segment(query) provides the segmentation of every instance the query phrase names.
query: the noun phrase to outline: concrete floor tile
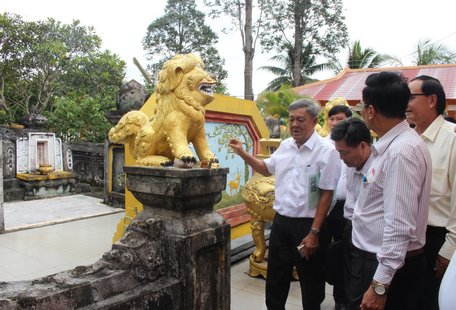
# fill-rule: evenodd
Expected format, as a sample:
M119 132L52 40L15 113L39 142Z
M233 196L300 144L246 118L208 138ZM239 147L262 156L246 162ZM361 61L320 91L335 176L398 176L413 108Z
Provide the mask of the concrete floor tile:
M256 295L240 290L231 296L231 310L243 310L250 309L261 310L266 309L265 301L263 296Z

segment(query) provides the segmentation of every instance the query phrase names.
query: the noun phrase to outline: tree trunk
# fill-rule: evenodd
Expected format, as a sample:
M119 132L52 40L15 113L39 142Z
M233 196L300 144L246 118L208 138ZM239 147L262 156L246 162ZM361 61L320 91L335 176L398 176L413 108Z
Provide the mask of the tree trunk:
M303 38L301 21L302 15L301 17L302 8L301 6L303 5L302 1L296 1L294 9L294 19L295 27L294 41L295 39L293 54L293 66L292 70L293 80L293 86L297 87L302 84L301 77L301 58L303 46Z
M252 76L253 68L253 60L255 51L253 46L252 25L252 0L245 0L245 22L244 29L245 33L244 52L245 63L244 68L244 98L248 100L254 100Z

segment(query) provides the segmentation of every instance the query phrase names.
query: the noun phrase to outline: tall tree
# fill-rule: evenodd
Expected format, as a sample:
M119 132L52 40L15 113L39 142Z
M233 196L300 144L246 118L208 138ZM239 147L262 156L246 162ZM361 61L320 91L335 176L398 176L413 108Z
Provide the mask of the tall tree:
M273 56L270 60L278 63L282 65L281 67L273 66L263 66L258 69L268 71L278 76L269 83L266 89L268 91L275 91L282 87L282 85L289 85L291 86L295 84L293 80L293 70L294 66L293 59L294 47L290 44L286 44L285 49L284 47L285 54L280 54ZM317 80L311 78L311 75L319 71L332 68L332 62L321 63L317 63L317 57L312 46L309 44L304 49L301 56L301 71L300 78L303 85Z
M301 72L302 55L305 47L311 45L314 49L315 55L321 55L329 58L333 57L338 52L340 48L346 46L348 39L347 28L344 22L345 18L342 13L342 0L323 0L319 1L303 0L264 0L268 3L265 7L266 19L264 20L265 24L265 28L269 30L261 33L261 44L266 50L279 49L290 43L293 47L293 86L297 86L302 85Z
M431 43L430 40L424 40L418 42L417 46L416 55L414 61L415 65L445 64L454 63L456 62L456 52L451 50L443 44Z
M333 70L335 74L340 73L345 66L352 69L373 68L377 68L386 65L402 65L401 61L397 57L387 54L381 54L374 50L370 48L363 49L359 40L352 43L348 48L348 57L344 65L338 60L334 58L331 58L329 68Z
M10 123L16 121L21 117L32 113L41 114L52 111L57 98L74 97L89 97L98 98L103 102L111 102L115 106L115 98L123 79L125 63L109 51L100 51L101 40L96 34L93 27L81 26L78 20L70 24L63 24L53 19L42 21L24 22L20 16L6 13L0 15L0 93L1 109L7 112ZM104 110L110 107L103 105ZM103 111L98 111L103 115Z
M248 100L254 100L253 87L253 60L255 55L256 45L259 34L263 29L262 19L265 1L263 0L247 0L243 1L239 0L204 0L204 3L211 8L209 15L213 18L218 18L222 15L228 16L231 21L231 27L224 28L224 31L238 31L241 37L242 49L244 53L244 98Z
M197 10L195 0L168 0L163 16L155 20L149 25L145 36L143 40L143 46L148 55L149 60L154 62L147 67L151 70L159 70L164 62L177 54L198 53L204 62L207 70L216 75L218 82L217 92L225 92L226 88L222 82L227 76L227 71L223 69L224 60L220 56L215 46L218 41L218 36L209 26L205 24L205 14Z
M376 68L380 66L387 61L391 60L392 56L380 54L373 49L369 48L362 49L359 39L358 41L354 41L353 45L349 47L349 54L347 63L348 67L352 69L371 68Z
M8 107L19 106L24 114L36 113L41 114L52 104L55 98L63 88L63 78L74 65L73 59L94 55L100 47L101 41L99 37L95 35L93 28L80 27L78 20L68 26L52 19L35 22L24 22L17 16L13 18L17 32L13 36L18 42L10 45L2 44L1 56L5 61L2 67L2 78L16 78L15 83L4 81L4 95L8 96L7 101ZM4 14L1 18L2 22L12 25L9 15ZM6 31L5 43L12 39L8 37L8 29ZM3 73L9 75L3 77Z

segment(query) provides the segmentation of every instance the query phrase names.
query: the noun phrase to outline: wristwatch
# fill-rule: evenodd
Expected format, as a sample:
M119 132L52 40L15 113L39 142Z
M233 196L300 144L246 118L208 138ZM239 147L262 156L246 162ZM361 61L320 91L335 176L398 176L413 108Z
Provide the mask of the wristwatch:
M321 231L316 228L311 227L313 228L310 229L310 233L311 233L316 236L319 236L320 232Z
M372 280L371 286L374 291L377 295L382 296L386 294L388 289L386 285L374 280Z

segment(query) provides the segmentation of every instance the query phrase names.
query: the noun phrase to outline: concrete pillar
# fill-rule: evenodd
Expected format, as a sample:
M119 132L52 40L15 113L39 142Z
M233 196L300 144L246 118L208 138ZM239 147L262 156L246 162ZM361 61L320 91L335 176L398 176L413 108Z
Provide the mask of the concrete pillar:
M134 167L124 167L127 177L127 187L132 193L144 206L144 210L139 217L159 219L163 221L163 233L168 237L168 268L172 275L177 278L182 285L181 297L179 309L230 309L230 228L219 214L213 210L213 206L221 199L221 192L226 188L226 175L229 169L165 169Z

